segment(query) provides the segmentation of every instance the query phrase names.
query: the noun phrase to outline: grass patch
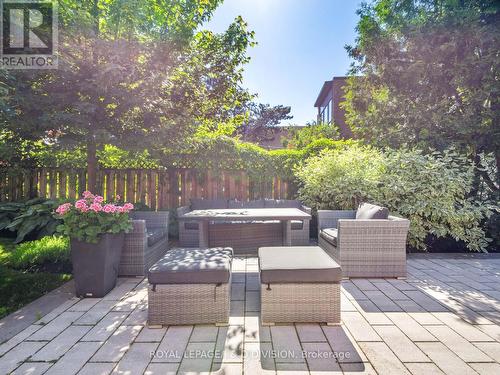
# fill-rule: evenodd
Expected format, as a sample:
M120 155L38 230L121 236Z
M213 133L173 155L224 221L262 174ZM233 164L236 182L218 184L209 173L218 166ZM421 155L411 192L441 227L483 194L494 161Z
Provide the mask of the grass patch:
M10 269L4 266L0 266L0 318L4 317L61 285L65 282L71 279L71 275L67 274L56 274L44 272L33 273L29 272Z
M70 273L60 272L54 273L41 271L39 265L48 264L58 264L52 263L51 259L62 259L63 255L54 255L56 249L64 250L61 246L65 240L51 240L52 236L47 238L49 239L36 241L27 242L17 246L13 243L13 239L4 238L0 238L0 318L4 317L61 285L72 278ZM26 265L26 269L12 269L14 263ZM30 257L36 258L39 263L30 262ZM41 244L50 245L47 249ZM63 262L58 262L61 264L66 264ZM36 264L39 266L32 266Z
M57 236L48 236L38 240L25 242L16 246L11 252L8 261L9 265L16 269L31 270L42 270L49 265L60 265L65 266L69 265L69 242L68 238Z

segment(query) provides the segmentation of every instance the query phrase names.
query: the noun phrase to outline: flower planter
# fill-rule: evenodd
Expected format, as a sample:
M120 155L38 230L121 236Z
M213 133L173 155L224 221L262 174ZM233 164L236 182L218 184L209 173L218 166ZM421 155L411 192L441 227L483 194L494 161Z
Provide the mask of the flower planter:
M117 277L121 254L124 242L124 233L116 234L110 234L106 233L99 236L99 243L93 243L83 242L75 239L71 239L71 255L73 267L73 271L76 293L77 297L103 297L115 286Z

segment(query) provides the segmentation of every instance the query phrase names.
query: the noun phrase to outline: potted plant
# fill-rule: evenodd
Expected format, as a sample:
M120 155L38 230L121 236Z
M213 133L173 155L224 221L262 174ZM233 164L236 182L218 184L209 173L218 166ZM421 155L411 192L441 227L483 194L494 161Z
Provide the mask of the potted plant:
M117 277L121 254L124 242L124 233L129 231L132 227L128 213L134 207L130 202L120 205L104 202L103 197L84 191L82 199L78 200L74 204L68 203L60 205L56 210L56 214L64 223L58 226L58 231L68 236L70 240L71 256L76 293L80 297L103 297L115 286Z

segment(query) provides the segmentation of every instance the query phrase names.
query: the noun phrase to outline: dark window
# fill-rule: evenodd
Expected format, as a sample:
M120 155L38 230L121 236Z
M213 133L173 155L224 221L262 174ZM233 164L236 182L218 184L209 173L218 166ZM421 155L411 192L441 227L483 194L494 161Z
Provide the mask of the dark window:
M331 105L332 107L332 100L330 99L325 106L320 107L320 119L321 123L323 123L330 124L332 120Z

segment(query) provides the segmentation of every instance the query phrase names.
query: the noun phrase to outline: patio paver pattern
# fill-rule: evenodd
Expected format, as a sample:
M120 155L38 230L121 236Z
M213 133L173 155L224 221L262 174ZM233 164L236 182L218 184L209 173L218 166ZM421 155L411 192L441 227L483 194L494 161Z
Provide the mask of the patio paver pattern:
M268 327L259 326L259 286L257 258L234 258L230 322L228 327L203 326L175 326L158 329L147 329L147 282L138 278L121 278L119 285L103 299L71 299L0 346L0 373L29 374L174 374L178 373L251 374L452 374L500 374L500 257L470 257L458 255L454 257L418 256L408 258L408 276L407 280L385 279L357 279L342 281L342 326L328 326L313 324L279 325Z

